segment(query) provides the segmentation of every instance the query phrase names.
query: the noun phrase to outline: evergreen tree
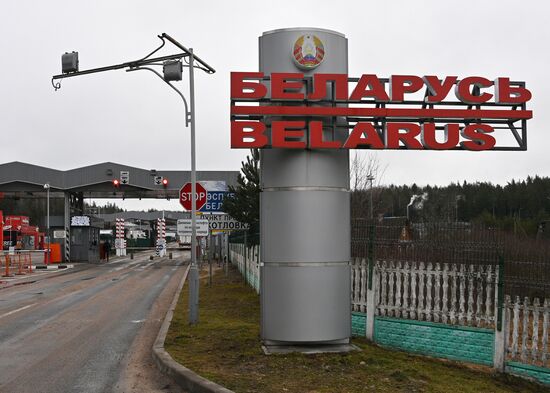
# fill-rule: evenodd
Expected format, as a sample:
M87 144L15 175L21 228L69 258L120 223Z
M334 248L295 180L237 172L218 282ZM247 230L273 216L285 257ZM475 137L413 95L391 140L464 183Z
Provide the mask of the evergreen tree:
M247 156L246 161L242 161L241 172L238 176L237 183L237 187L229 186L229 191L234 195L225 198L222 206L222 210L238 221L249 224L250 227L249 232L250 243L254 244L259 242L259 208L260 186L259 159L259 149L251 149L250 155Z

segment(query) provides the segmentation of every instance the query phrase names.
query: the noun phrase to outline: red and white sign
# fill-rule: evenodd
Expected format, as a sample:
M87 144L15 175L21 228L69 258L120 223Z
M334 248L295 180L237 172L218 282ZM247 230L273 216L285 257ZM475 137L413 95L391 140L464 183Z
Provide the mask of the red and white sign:
M11 225L12 231L13 229L18 230L27 229L29 226L30 221L28 216L21 216L7 215L9 216L5 216L5 224L7 225Z
M125 219L123 218L116 218L115 247L118 250L125 249L126 247L125 232ZM116 254L119 255L123 255L121 254Z
M525 108L532 95L523 82L515 82L502 76L494 80L473 76L460 79L456 76L440 78L434 76L394 75L386 79L368 73L358 78L349 78L344 74L315 74L309 82L302 73L274 73L267 75L261 72L233 72L231 76L231 148L261 148L266 147L298 149L344 149L367 148L371 149L492 150L526 150L526 120L532 118L532 111ZM503 128L508 129L520 148L503 148L497 144L497 135ZM336 138L334 132L338 129L347 133L345 138ZM337 118L346 118L345 124L338 123Z
M184 208L185 210L190 211L192 210L192 183L188 182L180 190L180 198L179 196L180 203ZM196 205L196 211L200 210L207 202L207 190L198 182L196 182L196 191L195 195Z

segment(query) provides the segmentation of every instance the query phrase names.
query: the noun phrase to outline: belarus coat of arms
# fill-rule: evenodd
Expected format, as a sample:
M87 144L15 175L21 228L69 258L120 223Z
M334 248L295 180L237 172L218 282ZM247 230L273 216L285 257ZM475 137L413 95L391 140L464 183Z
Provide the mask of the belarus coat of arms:
M325 53L323 42L316 36L307 34L299 37L295 42L293 49L293 58L298 67L307 70L317 67L323 60Z

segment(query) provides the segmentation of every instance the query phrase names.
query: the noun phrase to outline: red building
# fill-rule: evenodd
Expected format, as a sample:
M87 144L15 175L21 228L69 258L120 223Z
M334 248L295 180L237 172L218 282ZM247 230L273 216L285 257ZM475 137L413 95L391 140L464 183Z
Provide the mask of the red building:
M4 250L12 246L24 249L38 249L43 248L44 237L44 233L40 232L38 226L31 226L29 216L21 216L9 215L4 217L3 222L3 230L0 239L2 242ZM0 211L0 218L2 217L2 213Z

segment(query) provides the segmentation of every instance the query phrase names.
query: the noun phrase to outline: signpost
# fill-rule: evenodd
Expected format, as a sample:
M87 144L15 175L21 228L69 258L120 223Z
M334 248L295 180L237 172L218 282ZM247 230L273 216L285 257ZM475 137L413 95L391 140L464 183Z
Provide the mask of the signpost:
M267 147L295 149L364 149L463 150L479 151L490 150L512 151L527 149L527 120L532 118L532 111L527 109L527 102L533 97L524 82L512 81L507 77L487 78L475 76L468 76L460 79L456 76L441 76L391 75L388 79L365 73L359 78L350 78L346 73L310 74L286 72L235 72L231 74L231 148L262 148ZM328 99L354 105L312 106L310 102L326 98L329 81L336 94ZM349 123L334 124L334 131L329 135L324 132L323 118L347 117ZM424 91L424 101L415 100L413 95ZM306 84L313 84L312 93L304 93ZM440 129L445 131L446 141L439 140ZM514 138L501 138L504 129ZM297 120L299 116L307 117L309 121ZM263 103L260 105L250 105L254 101ZM446 105L435 109L435 104Z
M192 219L177 219L177 234L184 236L192 236ZM208 236L209 230L209 221L204 219L196 219L196 236Z
M129 180L130 172L128 171L120 171L120 180L121 184L129 184Z
M192 183L188 182L180 190L180 195L179 200L184 209L188 211L192 210ZM200 210L207 202L207 192L205 188L201 184L197 182L196 185L195 199L196 203L196 210Z
M199 210L202 212L209 212L207 213L221 212L224 199L226 196L233 194L226 191L213 191L207 190L207 201L204 206Z
M213 214L203 216L208 220L209 226L210 231L222 231L241 230L245 230L249 228L248 224L237 221L228 215L226 214Z
M91 225L91 221L89 216L72 216L71 219L71 226L83 226L87 227Z

